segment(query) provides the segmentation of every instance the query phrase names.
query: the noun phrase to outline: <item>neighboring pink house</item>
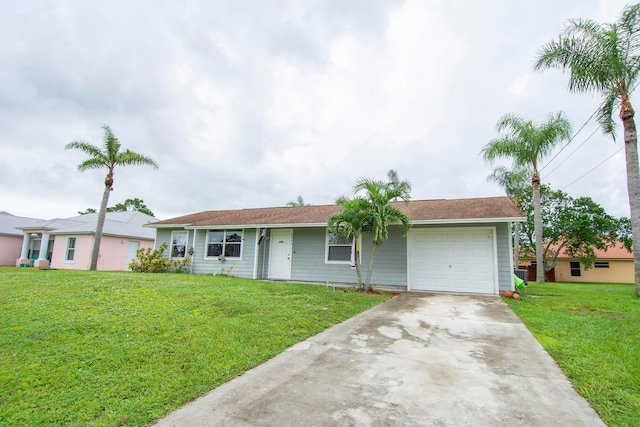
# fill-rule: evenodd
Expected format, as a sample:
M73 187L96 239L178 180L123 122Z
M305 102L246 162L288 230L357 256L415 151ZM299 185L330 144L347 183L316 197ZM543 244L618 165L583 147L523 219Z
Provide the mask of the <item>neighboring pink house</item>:
M39 220L34 218L20 217L3 211L0 214L0 266L15 266L16 258L20 257L23 240L23 232L17 228L34 222Z
M32 266L41 268L89 270L97 220L97 214L86 214L66 219L36 220L17 228L22 231L17 261L14 257L14 265L19 266ZM137 211L107 213L103 230L97 270L127 270L130 262L135 259L137 249L154 247L155 231L142 226L156 220L155 218Z

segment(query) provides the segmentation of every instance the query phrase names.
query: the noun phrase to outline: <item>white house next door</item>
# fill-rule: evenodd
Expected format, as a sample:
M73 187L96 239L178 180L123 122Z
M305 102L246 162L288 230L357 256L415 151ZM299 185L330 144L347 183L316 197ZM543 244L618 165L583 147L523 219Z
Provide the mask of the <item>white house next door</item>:
M293 244L293 229L271 229L270 247L269 268L269 278L273 279L290 280L291 276L292 242Z

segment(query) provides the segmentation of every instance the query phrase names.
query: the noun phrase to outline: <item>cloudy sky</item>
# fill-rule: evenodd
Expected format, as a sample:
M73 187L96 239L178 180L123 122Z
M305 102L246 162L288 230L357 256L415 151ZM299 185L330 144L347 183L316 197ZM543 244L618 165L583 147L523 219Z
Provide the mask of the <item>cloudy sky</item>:
M496 121L508 112L541 122L549 112L566 111L576 130L585 125L573 142L542 170L542 181L575 196L590 196L612 214L629 216L621 129L617 142L601 134L591 116L602 100L594 95L569 94L566 75L558 71L532 72L536 51L561 32L569 18L590 18L603 22L615 22L625 3L617 0L525 1L503 0L432 0L186 1L49 1L7 0L0 4L0 211L37 218L70 217L89 207L99 207L105 171L78 172L76 167L86 156L80 151L64 151L65 144L78 139L102 145L102 124L108 124L123 146L155 159L161 168L131 167L117 169L109 205L138 197L161 219L211 209L281 206L300 195L310 204L331 204L338 195L348 195L358 177L383 179L390 168L412 182L414 199L464 198L502 195L502 190L485 179L492 169L478 153L496 135Z

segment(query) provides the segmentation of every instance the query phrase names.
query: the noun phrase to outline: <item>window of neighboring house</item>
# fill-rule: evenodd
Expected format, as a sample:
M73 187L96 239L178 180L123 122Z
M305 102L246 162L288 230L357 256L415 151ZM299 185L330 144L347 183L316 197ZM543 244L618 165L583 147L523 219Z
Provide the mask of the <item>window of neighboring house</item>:
M609 262L595 262L594 265L595 268L610 268Z
M214 257L218 258L222 257L227 258L241 258L242 250L242 242L243 230L210 230L207 234L206 253L206 257Z
M570 266L571 276L581 276L580 263L581 262L570 262Z
M325 261L328 263L341 263L346 264L351 262L352 239L343 239L339 238L327 230L326 247L326 257Z
M184 258L186 255L186 248L188 235L188 231L175 231L172 233L171 244L171 258Z
M39 257L39 253L41 244L41 240L40 238L36 238L31 240L30 245L29 258L32 259L36 259Z
M65 262L73 262L75 258L75 254L77 241L77 237L67 237L67 245L65 255Z

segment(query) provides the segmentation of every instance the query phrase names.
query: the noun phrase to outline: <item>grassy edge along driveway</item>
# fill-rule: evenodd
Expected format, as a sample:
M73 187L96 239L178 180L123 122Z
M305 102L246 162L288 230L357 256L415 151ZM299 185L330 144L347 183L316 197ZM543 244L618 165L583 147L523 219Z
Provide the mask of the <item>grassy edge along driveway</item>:
M640 299L633 299L633 285L588 283L553 283L537 284L533 283L527 289L524 301L506 300L510 306L523 321L536 338L555 360L577 389L609 426L640 426Z
M43 271L35 269L0 268L0 425L44 425L93 426L146 425L176 408L265 361L294 344L387 299L389 295L368 295L337 290L320 286L265 282L225 277L178 274L141 274L118 272Z

